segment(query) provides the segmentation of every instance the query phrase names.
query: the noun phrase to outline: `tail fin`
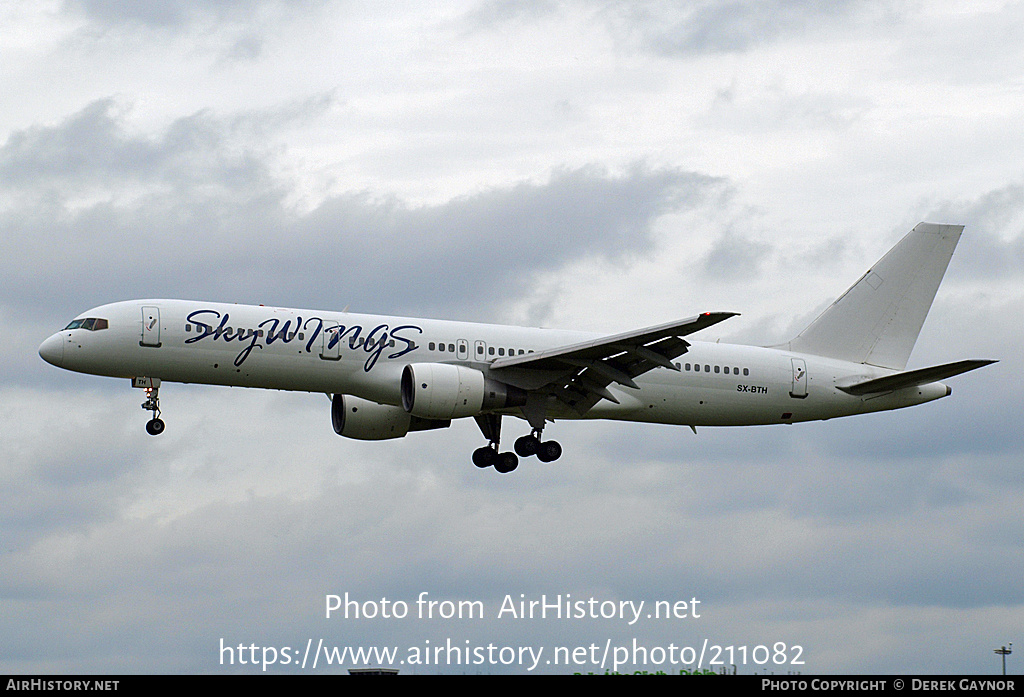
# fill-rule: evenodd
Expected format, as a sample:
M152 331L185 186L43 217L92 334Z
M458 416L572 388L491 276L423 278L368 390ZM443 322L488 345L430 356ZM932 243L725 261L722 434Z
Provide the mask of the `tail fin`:
M787 345L790 350L898 370L904 369L943 276L963 230L963 226L920 223L802 332Z

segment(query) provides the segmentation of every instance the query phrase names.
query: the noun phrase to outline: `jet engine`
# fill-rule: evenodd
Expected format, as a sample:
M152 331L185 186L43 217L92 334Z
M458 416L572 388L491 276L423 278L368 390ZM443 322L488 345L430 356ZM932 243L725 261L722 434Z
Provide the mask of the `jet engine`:
M440 363L420 363L407 365L403 372L401 387L402 404L406 412L414 416L429 419L451 419L477 415L485 411L525 405L527 393L523 390L486 377L481 371L463 366Z
M359 440L380 440L404 437L408 432L450 427L451 420L422 418L412 415L400 407L380 404L349 395L335 394L332 399L332 407L331 411L333 428L338 435Z

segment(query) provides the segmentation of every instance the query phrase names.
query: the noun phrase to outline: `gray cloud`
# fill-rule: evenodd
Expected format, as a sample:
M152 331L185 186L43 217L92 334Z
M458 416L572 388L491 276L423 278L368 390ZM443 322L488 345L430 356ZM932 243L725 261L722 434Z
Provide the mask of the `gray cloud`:
M851 23L892 23L900 17L899 3L880 3L869 0L844 0L840 2L821 2L817 0L756 2L700 0L696 2L668 1L653 3L572 1L554 2L509 3L504 0L491 0L480 4L467 18L472 27L483 28L512 21L533 20L579 11L607 26L612 35L622 42L660 55L679 56L744 52L783 40L834 31L846 31Z
M66 6L76 9L98 24L108 26L139 24L158 29L179 29L193 22L203 20L248 19L258 13L261 5L302 6L308 4L306 0L262 0L256 3L243 0L141 0L137 2L125 3L114 0L65 0Z
M756 278L763 264L767 261L766 257L770 250L769 245L741 237L730 231L717 240L705 258L703 271L706 276L723 281L742 279L749 281Z
M649 233L652 223L665 213L702 204L720 185L711 177L675 170L651 170L640 165L620 177L592 167L554 172L546 184L521 183L510 189L495 189L434 206L413 208L394 200L374 201L358 194L328 200L306 219L297 222L298 237L314 241L320 253L334 259L361 259L367 267L353 285L371 282L369 295L356 291L355 297L367 303L371 298L408 306L409 300L387 290L388 279L401 278L405 289L413 288L420 301L403 311L422 311L446 297L453 305L438 306L450 312L455 305L487 307L520 293L534 273L555 269L571 260L593 256L614 258L648 251L654 245Z
M463 19L474 29L483 29L513 21L533 21L557 14L560 8L560 3L555 0L530 0L526 1L510 0L485 0L469 11Z
M985 193L973 200L944 202L929 212L929 219L957 221L965 225L965 236L967 243L958 248L956 263L965 274L976 280L992 280L996 278L1019 278L1024 275L1024 185L1014 183Z
M36 127L12 134L0 150L0 173L17 204L0 215L0 221L10 232L3 296L29 305L53 301L58 290L23 272L43 259L85 298L103 301L131 296L197 296L289 304L339 304L383 312L450 312L477 317L519 292L533 275L588 256L616 257L646 252L652 247L651 226L663 214L703 205L722 185L717 179L695 173L637 165L620 175L595 167L555 170L548 181L487 190L436 205L413 206L397 198L356 192L333 196L306 214L286 205L287 187L272 175L272 155L251 142L251 117L218 118L206 112L176 120L158 137L136 137L126 132L113 100L101 100L53 127ZM79 204L77 200L92 196L100 202Z
M703 2L670 5L667 14L655 18L667 24L659 27L657 22L647 21L641 25L649 46L659 52L667 54L681 54L727 52L742 52L758 45L775 42L782 36L801 33L825 16L846 13L843 3L738 2L720 3Z

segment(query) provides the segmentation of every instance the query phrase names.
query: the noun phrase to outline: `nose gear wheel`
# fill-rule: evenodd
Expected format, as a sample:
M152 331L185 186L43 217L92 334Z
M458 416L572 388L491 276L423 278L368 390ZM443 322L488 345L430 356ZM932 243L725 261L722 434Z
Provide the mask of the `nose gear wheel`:
M159 386L145 388L146 401L141 405L142 409L152 412L153 416L146 424L146 432L154 436L159 435L165 430L165 424L163 420L159 418L160 414L159 401Z

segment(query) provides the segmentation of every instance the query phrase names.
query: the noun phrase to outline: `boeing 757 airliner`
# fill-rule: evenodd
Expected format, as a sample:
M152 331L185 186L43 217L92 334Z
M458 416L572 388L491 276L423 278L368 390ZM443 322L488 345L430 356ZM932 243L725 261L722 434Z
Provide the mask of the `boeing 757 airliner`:
M995 362L991 360L967 360L907 371L906 363L964 227L920 223L800 334L783 345L764 347L691 341L685 338L736 314L712 311L688 319L609 336L559 330L179 300L140 300L117 302L89 310L43 342L38 351L46 362L72 371L123 378L146 390L144 409L153 413L146 430L154 436L163 432L158 393L162 381L224 385L327 393L331 401L332 427L341 436L369 440L400 438L409 432L449 427L453 419L473 417L489 443L473 452L473 463L505 473L516 469L520 456L555 461L563 452L557 441L541 439L546 424L557 419L612 419L696 426L740 426L810 421L906 407L948 396L952 390L939 381ZM514 452L500 452L501 422L506 415L525 419L531 431L515 441Z

